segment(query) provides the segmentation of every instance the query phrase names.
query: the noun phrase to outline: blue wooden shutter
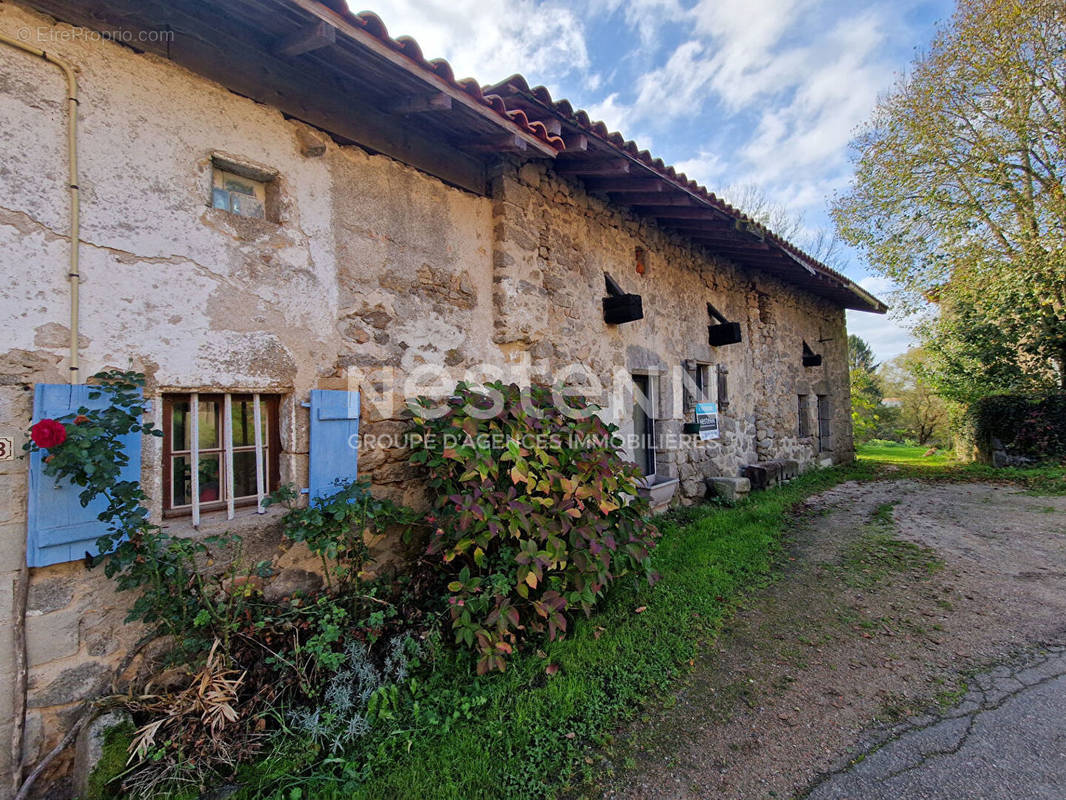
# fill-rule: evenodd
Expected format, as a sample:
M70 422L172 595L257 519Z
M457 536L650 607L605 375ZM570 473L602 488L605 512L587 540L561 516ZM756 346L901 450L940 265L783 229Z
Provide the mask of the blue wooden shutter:
M27 555L28 566L35 567L81 559L87 553L97 555L96 540L107 532L107 525L96 518L108 506L104 497L97 497L86 507L82 506L79 497L82 488L43 474L43 452L37 451L30 455ZM80 407L98 411L109 406L107 395L90 399L89 392L100 388L87 385L39 384L35 387L33 422L46 418L57 418L77 412ZM141 432L129 433L122 439L129 460L119 479L139 482L141 478Z
M309 492L312 501L335 494L338 490L338 484L353 482L357 476L357 440L360 410L359 393L335 390L311 390L310 417Z

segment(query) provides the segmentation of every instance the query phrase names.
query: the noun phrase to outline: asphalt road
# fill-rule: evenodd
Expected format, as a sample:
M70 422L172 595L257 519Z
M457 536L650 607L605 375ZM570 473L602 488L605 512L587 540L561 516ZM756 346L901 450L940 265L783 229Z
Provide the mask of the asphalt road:
M1066 796L1066 648L1051 647L1013 667L1002 666L972 679L971 689L959 704L937 715L912 720L858 762L823 779L807 797L811 800L1064 800Z

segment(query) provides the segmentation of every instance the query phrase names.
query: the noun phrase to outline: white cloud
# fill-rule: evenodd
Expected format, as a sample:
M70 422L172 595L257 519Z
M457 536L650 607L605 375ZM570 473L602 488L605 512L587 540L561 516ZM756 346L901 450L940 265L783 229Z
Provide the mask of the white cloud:
M393 37L409 35L417 40L426 59L441 57L450 62L458 78L472 76L483 84L499 81L515 73L524 73L533 84L542 83L549 85L568 76L585 74L590 64L582 20L569 5L561 2L538 3L528 0L380 0L373 5Z
M611 131L621 130L628 137L632 135L632 131L627 129L627 123L631 107L618 102L619 93L615 92L610 94L600 102L587 106L586 110L591 120L599 120L604 122Z
M722 186L724 176L729 172L729 166L727 162L721 155L708 151L701 151L698 156L678 162L674 165L678 172L682 172L690 179L695 180L702 185L713 188Z
M847 327L849 334L854 334L868 342L879 362L887 361L904 352L917 343L909 330L888 316L848 310L847 315Z
M892 82L894 64L886 59L886 41L899 9L891 3L868 5L859 10L841 0L701 0L686 14L682 40L665 62L637 77L633 99L617 92L605 101L617 121L632 130L664 131L718 112L735 131L724 132L721 125L708 126L705 140L696 143L702 153L678 166L712 188L726 184L753 183L763 187L770 198L797 213L822 215L826 198L844 185L850 173L846 147L856 127L869 116L878 94ZM735 134L736 121L746 123L744 139ZM721 157L709 161L708 151Z
M622 9L624 22L637 34L644 48L649 48L656 44L664 26L684 20L688 14L678 0L588 0L588 15L593 16L610 16Z

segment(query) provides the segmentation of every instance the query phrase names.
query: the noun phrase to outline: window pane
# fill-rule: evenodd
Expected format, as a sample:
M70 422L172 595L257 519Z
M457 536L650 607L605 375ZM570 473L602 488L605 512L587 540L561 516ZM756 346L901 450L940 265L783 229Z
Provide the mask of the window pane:
M234 192L254 197L256 193L253 185L250 181L241 179L227 174L223 178L224 188L229 192Z
M219 402L212 400L205 400L201 398L199 402L199 446L202 450L219 448L218 420L219 416ZM190 400L173 401L172 411L171 450L176 451L187 451L191 449Z
M653 461L653 453L649 433L651 425L651 418L648 413L650 404L649 393L650 379L645 375L633 375L634 400L633 405L633 432L635 436L633 451L634 460L645 474L650 474L654 470Z
M234 497L237 498L257 496L256 467L255 450L250 450L235 452L233 457L234 479ZM264 471L268 462L267 448L264 448ZM264 483L267 476L264 475Z
M176 451L189 450L189 434L188 430L190 402L186 401L173 401L172 409L171 449Z
M189 468L191 461L187 456L175 456L172 460L172 507L192 505L192 497L191 472ZM200 503L207 503L221 499L219 475L220 460L217 454L201 456L199 475Z
M254 429L254 404L252 398L245 398L239 399L235 396L232 401L232 413L233 443L235 447L248 446L254 446L255 442ZM267 405L261 400L260 406L261 416L261 438L264 448L268 442L267 433Z
M218 401L199 399L199 448L204 449L212 449L220 447L218 426L220 404ZM189 449L188 445L183 449Z

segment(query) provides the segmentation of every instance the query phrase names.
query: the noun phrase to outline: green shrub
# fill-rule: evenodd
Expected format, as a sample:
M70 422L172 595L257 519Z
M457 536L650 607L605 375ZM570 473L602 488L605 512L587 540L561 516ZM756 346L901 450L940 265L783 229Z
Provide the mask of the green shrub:
M1014 395L992 395L979 399L970 409L968 415L975 443L986 460L991 456L993 438L998 439L1007 450L1034 458L1066 458L1066 395L1050 395L1042 397L1030 397Z
M426 553L450 576L448 603L456 642L478 650L478 673L505 668L506 658L522 641L559 638L568 630L567 614L580 608L587 616L609 585L631 572L653 579L649 556L658 532L645 521L648 504L637 496L638 469L621 457L612 438L613 430L589 410L581 419L555 408L551 389L493 383L481 392L461 383L448 402L448 413L432 419L416 414L416 435L409 460L429 470L429 484L436 494L436 525Z

